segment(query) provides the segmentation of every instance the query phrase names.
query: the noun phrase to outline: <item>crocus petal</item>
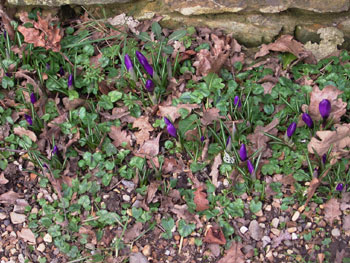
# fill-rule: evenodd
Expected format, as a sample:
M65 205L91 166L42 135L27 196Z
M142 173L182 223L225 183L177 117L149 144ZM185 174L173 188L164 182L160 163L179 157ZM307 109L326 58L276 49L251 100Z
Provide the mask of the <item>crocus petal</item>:
M58 151L58 147L56 145L53 147L52 154L52 155L56 154Z
M34 104L35 104L35 103L37 100L35 95L36 94L32 92L30 96L31 103Z
M26 120L30 126L34 124L33 123L32 119L29 115L25 114L24 116Z
M65 74L65 72L62 66L61 66L59 70L59 73L62 78Z
M166 125L168 125L172 124L170 120L166 117L164 117L164 121Z
M164 121L167 126L167 130L169 134L173 137L176 137L177 136L177 132L175 127L174 126L170 121L168 118L164 117Z
M131 71L129 70L133 69L133 65L131 60L128 54L125 54L124 59L124 63L128 71Z
M245 144L242 144L240 148L239 153L240 158L242 161L246 161L248 159L247 157L247 153L246 149Z
M322 163L325 164L326 164L327 158L327 154L324 154L322 157Z
M239 97L240 96L235 96L234 99L234 106L238 106L236 107L239 108L242 106L241 101Z
M136 56L141 65L142 65L148 74L153 77L153 69L152 67L148 62L146 58L141 52L137 51L136 52Z
M337 192L338 191L342 191L344 188L344 184L343 183L339 183L336 187Z
M248 170L251 175L254 173L254 167L251 161L249 160L248 159L247 164Z
M150 80L147 80L145 84L145 88L146 88L148 92L153 92L154 88L154 84L152 80L148 79Z
M309 128L312 128L313 126L313 121L309 114L305 113L302 114L302 119Z
M327 99L323 99L319 104L319 111L323 119L327 119L329 117L331 110L331 104L329 100Z
M74 79L73 74L70 74L68 78L68 87L74 86L73 85L73 83Z
M203 137L202 135L200 139L201 141L202 143L205 139L204 135Z
M297 124L294 122L292 122L289 126L287 130L287 136L290 137L293 135L296 129Z

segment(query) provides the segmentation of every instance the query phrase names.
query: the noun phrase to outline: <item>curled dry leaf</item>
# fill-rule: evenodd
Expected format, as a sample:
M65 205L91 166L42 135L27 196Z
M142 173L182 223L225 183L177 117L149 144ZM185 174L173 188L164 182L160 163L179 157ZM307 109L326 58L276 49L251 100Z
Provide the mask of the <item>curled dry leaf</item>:
M151 185L148 185L147 189L146 200L148 204L152 201L155 196L156 191L157 193L158 188L160 185L160 181L154 181L149 184Z
M308 151L313 154L315 150L319 156L323 156L324 154L328 152L329 148L332 147L333 156L338 157L342 155L342 150L346 154L348 154L348 151L344 150L346 147L350 147L350 124L344 124L342 125L338 124L334 124L335 131L317 131L315 135L319 138L313 137L308 145Z
M199 187L198 187L194 193L194 202L196 205L196 210L199 211L203 211L209 208L209 202L206 197L207 197L207 194L203 192L205 187L201 186Z
M273 121L266 126L265 127L259 126L256 127L254 133L247 136L248 140L253 144L252 146L252 150L255 151L260 150L262 153L262 157L263 157L267 158L272 156L271 154L271 150L267 148L267 142L271 139L263 133L265 132L276 136L278 131L275 127L279 124L279 119L273 119Z
M130 229L126 230L124 237L124 241L127 243L138 237L141 233L143 226L141 222L136 222Z
M324 206L325 211L325 215L324 219L330 224L333 224L333 221L337 219L338 220L340 220L341 213L340 208L340 204L337 199L333 198L329 199L327 202Z
M81 106L85 104L86 101L85 100L80 98L76 98L72 100L67 97L64 97L66 98L62 98L64 99L62 100L66 110L70 111L76 109L76 108Z
M133 122L133 128L138 128L141 130L139 131L134 133L136 138L136 143L140 145L142 145L145 141L149 140L150 134L150 132L154 130L154 129L150 123L149 122L149 117L143 116L142 116L138 118Z
M215 226L217 227L211 227L209 228L203 241L207 243L214 244L224 245L226 244L226 240L222 231L219 227Z
M14 129L14 133L17 135L21 136L25 135L29 137L33 142L36 142L37 141L37 137L36 137L35 133L22 127L15 127Z
M126 147L129 148L132 144L131 140L131 136L127 134L127 131L122 131L122 129L121 127L111 126L110 132L108 134L110 138L114 140L113 143L116 147L117 147L121 146L124 141L126 143Z
M175 120L181 116L179 112L179 109L185 109L189 111L190 112L194 109L196 109L200 107L198 104L179 104L176 106L159 106L159 110L157 113L158 116L165 117L169 118L171 121L175 122Z
M21 197L21 195L11 190L7 192L0 195L0 203L9 204L15 204L17 199Z
M210 124L214 121L219 119L220 117L219 113L220 111L219 109L215 108L208 108L210 109L205 109L203 112L203 118L202 116L201 123L205 126L206 126Z
M231 245L231 247L226 251L225 256L218 261L218 263L244 263L245 261L244 256L241 250L242 248L242 243L236 242L232 242Z
M212 179L212 184L216 187L218 187L218 181L219 171L218 169L219 167L222 163L221 153L220 153L215 156L214 161L212 165L210 175L209 175Z
M274 237L272 243L272 247L275 248L279 246L284 240L291 240L291 236L289 232L286 230L282 231L281 231L280 235L278 237Z
M331 104L331 111L329 119L333 119L333 123L339 123L341 117L346 113L346 109L347 103L343 102L341 98L338 99L338 96L344 92L331 85L327 86L321 90L315 85L310 95L310 106L305 105L304 104L302 108L305 113L307 110L312 119L318 121L323 119L319 112L319 103L324 99L328 99Z
M141 147L137 153L137 155L140 155L148 157L154 157L158 155L159 153L159 143L160 137L162 133L160 132L156 138L146 141Z

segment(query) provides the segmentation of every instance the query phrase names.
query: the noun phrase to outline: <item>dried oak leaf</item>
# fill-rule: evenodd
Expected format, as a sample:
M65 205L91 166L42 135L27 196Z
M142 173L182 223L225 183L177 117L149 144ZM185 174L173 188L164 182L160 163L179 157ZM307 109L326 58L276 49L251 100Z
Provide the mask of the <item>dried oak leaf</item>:
M214 244L224 245L226 244L226 240L222 231L219 227L210 227L207 232L205 237L203 241L207 243Z
M35 236L32 231L28 228L22 228L22 230L17 232L18 237L23 239L28 242L34 244L36 244L36 241Z
M303 44L293 39L293 36L289 35L283 35L274 42L267 45L263 44L259 51L255 54L255 59L266 55L270 53L270 51L284 52L288 52L293 54L294 55L299 59L304 58L308 58L308 62L312 63L316 63L316 60L313 55L310 51L305 50Z
M154 129L150 123L149 122L149 117L145 116L142 116L138 118L133 122L133 128L138 128L141 130L139 131L134 133L135 135L137 144L142 145L145 141L149 140L150 134L150 132L154 130Z
M331 111L328 119L333 119L333 123L339 123L341 118L346 112L347 103L343 102L341 98L338 99L338 96L343 93L343 92L336 88L335 86L329 85L320 90L318 86L315 85L311 93L310 98L310 106L304 105L303 104L302 109L305 113L307 110L312 119L318 121L323 119L319 112L319 103L324 99L328 99L331 104Z
M324 203L325 215L324 219L329 223L332 224L335 219L341 220L340 219L341 212L340 209L340 204L337 199L333 198L332 198L325 204Z
M332 152L335 153L334 155L339 157L342 153L342 150L346 147L350 147L350 124L344 124L342 125L338 124L334 124L335 131L328 131L330 130L323 131L317 131L315 135L319 138L313 137L308 145L308 151L313 154L315 150L319 156L323 156L326 152L327 153L330 147L332 147Z
M0 195L0 203L11 204L15 204L17 199L21 197L21 194L15 192L11 190L7 192Z
M214 161L212 165L210 174L208 175L212 178L212 182L215 187L218 187L218 180L219 172L218 168L222 163L221 153L220 153L215 156Z
M29 137L33 142L36 142L37 141L37 137L36 137L35 133L22 127L15 127L14 129L14 133L17 135L21 136L25 135Z
M188 206L185 204L183 205L175 205L171 208L171 212L172 212L177 215L177 216L179 219L183 219L189 222L193 222L196 223L196 227L199 228L203 227L203 225L198 215L194 215L189 212L188 210Z
M204 191L204 187L203 186L199 186L194 193L194 202L196 205L196 211L203 211L209 208L209 202L206 197L207 197L207 194L202 191Z
M208 108L210 109L205 109L203 112L203 117L201 119L201 123L205 126L209 125L210 124L214 121L219 119L220 117L219 113L220 111L219 109L215 108Z
M285 230L286 231L282 231L278 237L274 237L273 239L272 246L274 248L278 247L284 240L291 240L291 236L289 232Z
M220 263L244 263L245 261L244 256L241 250L242 246L242 244L238 242L233 242L232 241L231 246L226 252L223 258L222 258L217 262Z
M156 191L157 192L159 185L160 187L160 182L158 181L154 181L150 183L147 188L146 200L148 204L154 199L155 195Z
M169 118L171 121L175 122L175 120L181 116L179 112L179 109L185 109L189 111L190 112L194 109L196 109L200 107L198 104L179 104L176 106L159 106L159 109L157 113L158 116L165 117Z
M86 102L86 100L80 98L76 98L72 100L67 97L66 97L62 99L64 106L66 110L70 111L76 109L76 108L81 106L85 104Z
M263 133L265 132L276 136L278 131L275 127L279 124L279 119L273 119L271 123L270 123L266 126L265 127L259 126L256 127L253 134L249 134L247 137L249 141L253 144L252 146L252 150L255 151L260 150L262 153L262 157L263 157L267 158L272 156L271 151L270 149L267 149L267 142L271 139Z
M143 229L143 224L140 222L136 222L132 227L125 232L124 238L124 242L127 243L138 237L141 233L142 227Z
M120 127L112 126L109 133L108 134L111 139L113 139L113 144L117 147L121 146L123 142L126 143L126 147L129 148L132 144L131 140L131 136L127 134L127 131L122 131L122 128Z
M159 143L160 137L162 133L160 132L156 138L149 140L144 143L139 150L136 155L139 155L149 157L154 157L158 155L159 153Z

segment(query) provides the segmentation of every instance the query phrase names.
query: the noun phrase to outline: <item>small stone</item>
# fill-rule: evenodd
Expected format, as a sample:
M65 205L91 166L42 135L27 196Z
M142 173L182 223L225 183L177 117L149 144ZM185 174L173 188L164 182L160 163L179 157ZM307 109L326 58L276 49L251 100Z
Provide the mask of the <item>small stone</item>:
M143 255L145 255L147 257L151 255L151 246L147 244L147 246L146 244L142 250Z
M17 252L16 248L12 248L11 250L10 248L10 254L13 255Z
M260 227L258 222L256 220L252 220L249 225L249 229L250 235L254 240L259 241L261 239L263 232L262 228Z
M41 252L44 252L46 247L45 247L44 243L42 243L38 245L37 250Z
M338 228L332 229L331 233L333 235L331 236L338 237L342 234L341 233L340 230Z
M137 253L139 250L137 246L135 245L133 246L131 251L134 253Z
M245 226L243 226L240 228L240 232L243 234L245 234L248 230L249 229Z
M129 202L131 199L129 195L123 195L122 197L124 201Z
M311 228L312 224L311 222L307 222L305 228L306 230Z
M277 218L273 218L271 222L272 227L277 228L279 224L279 219Z
M286 230L290 233L292 233L297 231L297 228L295 227L291 227Z
M287 251L288 254L293 254L293 250L289 249Z
M52 242L52 238L50 234L46 233L48 234L45 234L44 238L43 236L43 240L47 243L51 243Z
M279 236L280 234L280 230L276 228L272 228L270 231L276 236Z
M24 254L19 254L18 257L18 261L21 263L25 263L25 259L23 255Z
M229 181L225 178L223 181L223 185L226 187L229 186Z
M262 237L263 247L264 247L270 243L271 243L271 238L268 236L264 236Z
M4 213L0 213L0 220L4 220L6 218L6 214Z
M43 197L43 193L41 191L39 194L38 192L37 198L38 200L42 198Z
M13 230L10 234L10 236L16 238L17 236L15 232Z
M291 237L293 241L294 240L297 240L298 238L297 234L296 233L292 233Z
M296 211L293 216L292 219L292 221L296 221L299 217L300 216L300 212L298 211Z
M130 255L129 262L132 263L147 263L149 262L145 256L141 253L131 253Z
M267 205L265 208L265 212L266 211L270 212L272 208L272 206L271 205Z
M35 207L31 210L31 213L36 214L38 213L38 209L39 208Z
M12 212L11 211L10 216L11 222L14 224L20 224L24 222L25 222L26 218L26 216L25 215Z
M165 255L169 256L170 254L170 252L171 251L167 250L163 253L165 253Z
M260 210L254 214L257 216L260 217L264 216L263 215L263 214L262 210Z

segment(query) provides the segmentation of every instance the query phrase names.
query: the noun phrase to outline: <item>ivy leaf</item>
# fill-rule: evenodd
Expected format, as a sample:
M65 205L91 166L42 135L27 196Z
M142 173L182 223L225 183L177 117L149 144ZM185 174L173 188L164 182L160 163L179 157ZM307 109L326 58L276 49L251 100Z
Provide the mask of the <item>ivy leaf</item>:
M250 211L255 214L256 213L260 211L262 207L262 203L261 201L257 201L257 202L254 200L253 199L250 203Z
M179 234L183 237L186 237L190 235L195 229L195 224L193 223L187 224L185 220L181 219L179 222L178 227Z

